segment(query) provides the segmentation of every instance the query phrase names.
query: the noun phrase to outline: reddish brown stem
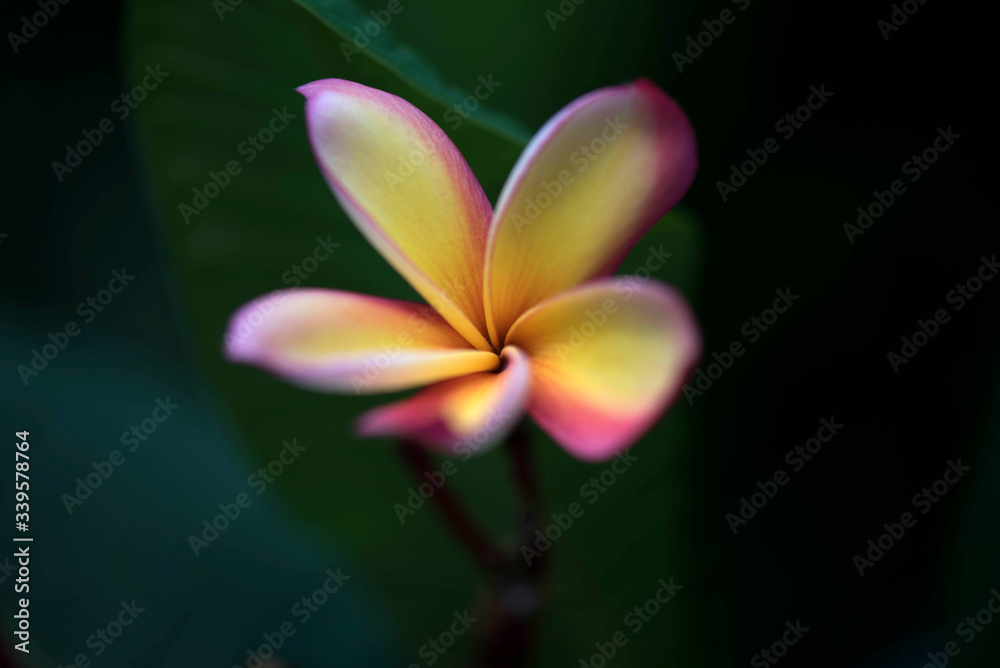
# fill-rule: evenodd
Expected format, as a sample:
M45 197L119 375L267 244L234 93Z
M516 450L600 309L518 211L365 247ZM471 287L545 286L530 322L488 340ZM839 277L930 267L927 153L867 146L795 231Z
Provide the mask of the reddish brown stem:
M522 423L512 432L507 445L511 470L520 500L522 517L518 535L518 545L531 545L535 530L539 528L540 510L540 498L530 450L530 445L526 429ZM545 562L544 555L533 560L531 564L526 566L530 575L539 576Z
M441 513L452 532L471 553L478 563L488 572L492 572L503 560L499 550L489 541L464 511L455 497L445 485L436 489L431 499ZM421 482L427 482L426 474L430 474L433 470L432 462L423 447L418 444L404 441L399 446L400 454Z
M479 638L471 658L471 665L477 668L517 668L527 665L535 639L535 621L541 594L544 557L534 557L529 565L522 555L520 546L532 544L535 531L539 525L539 492L530 455L530 446L526 430L520 424L511 435L506 445L510 468L520 505L520 522L516 536L517 543L513 551L503 551L488 539L462 508L456 497L445 487L438 487L430 498L448 524L452 532L485 570L490 580L487 602L480 612L483 618L479 623ZM431 459L421 445L403 441L399 447L401 455L422 483L433 470Z

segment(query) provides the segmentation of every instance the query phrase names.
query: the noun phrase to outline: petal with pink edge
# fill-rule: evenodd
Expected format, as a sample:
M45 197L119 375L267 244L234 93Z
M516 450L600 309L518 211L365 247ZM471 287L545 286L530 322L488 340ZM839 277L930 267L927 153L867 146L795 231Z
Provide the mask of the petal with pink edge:
M479 349L488 350L482 290L482 271L491 207L469 166L446 134L416 107L396 96L349 81L328 78L298 88L306 98L307 127L315 157L340 204L372 245L458 332Z
M515 319L535 304L592 278L612 274L635 243L649 227L680 200L692 182L697 166L696 145L693 130L683 110L656 85L641 79L631 84L597 90L574 101L550 120L528 144L502 190L491 224L486 259L485 301L489 333L495 344L501 342Z
M652 280L621 276L585 284L537 305L512 325L506 343L522 348L530 358L532 387L528 410L534 420L564 448L579 459L591 461L607 460L639 438L658 418L675 397L700 354L701 346L697 324L685 300L673 289Z
M504 366L498 373L477 373L445 381L427 388L404 400L374 409L364 414L357 422L357 432L365 437L388 436L412 439L453 455L461 455L466 458L472 453L488 448L505 438L521 419L530 386L529 364L523 352L509 345L502 352Z
M225 339L225 351L230 360L259 367L303 387L331 392L363 394L396 391L463 375L498 368L500 361L496 354L475 349L431 308L422 304L382 299L341 291L317 289L292 289L273 292L245 305L231 318Z

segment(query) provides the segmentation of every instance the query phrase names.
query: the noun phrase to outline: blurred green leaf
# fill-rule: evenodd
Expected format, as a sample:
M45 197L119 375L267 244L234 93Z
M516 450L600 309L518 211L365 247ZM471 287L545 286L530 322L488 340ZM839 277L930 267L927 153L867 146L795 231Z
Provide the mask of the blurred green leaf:
M357 57L369 57L395 73L444 107L460 104L470 93L449 84L412 49L394 39L388 28L392 20L408 6L400 1L393 4L400 12L389 11L388 5L373 11L376 15L366 14L353 3L343 0L294 0L312 13L338 36L340 50L347 62ZM480 105L469 121L508 139L513 143L524 146L531 135L521 124L505 115Z

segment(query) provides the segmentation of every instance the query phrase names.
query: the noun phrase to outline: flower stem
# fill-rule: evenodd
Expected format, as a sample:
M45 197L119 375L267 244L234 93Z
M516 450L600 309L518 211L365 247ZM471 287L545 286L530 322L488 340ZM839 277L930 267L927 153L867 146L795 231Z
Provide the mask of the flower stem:
M536 529L539 529L540 505L540 498L530 450L530 444L526 428L522 422L514 431L509 438L507 446L511 470L519 496L522 516L518 534L518 545L529 545ZM534 575L540 575L545 561L544 556L532 559L530 564L526 564L528 572Z
M520 521L516 534L516 546L507 555L507 559L493 574L493 597L487 629L480 637L473 654L472 666L479 668L519 668L528 664L531 653L536 644L536 628L537 614L542 598L544 560L540 557L524 559L520 546L531 545L540 516L540 497L530 451L530 445L527 432L522 422L511 434L505 448L520 507Z
M529 559L523 558L520 547L532 543L540 518L540 497L533 465L527 432L522 423L512 432L504 448L508 456L510 469L518 499L520 520L516 533L516 544L512 549L502 550L484 534L463 509L455 496L444 486L437 488L431 498L454 534L484 569L489 579L489 587L480 611L479 634L472 656L472 666L479 668L516 668L527 665L530 652L535 643L535 623L542 594L544 558L536 555ZM421 482L432 469L431 459L419 444L403 441L399 447L402 456Z
M455 497L445 485L436 489L431 498L458 540L468 549L479 564L490 573L503 560L499 550L492 544L464 511ZM400 454L419 480L424 482L433 469L431 460L422 446L405 440L399 444Z

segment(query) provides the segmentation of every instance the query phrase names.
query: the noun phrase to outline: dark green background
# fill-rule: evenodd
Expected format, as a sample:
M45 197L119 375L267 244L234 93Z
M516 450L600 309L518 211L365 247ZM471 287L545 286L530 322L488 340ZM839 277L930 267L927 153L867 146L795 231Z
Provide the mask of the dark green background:
M839 4L692 2L623 3L588 0L553 31L544 14L559 3L409 0L365 54L345 62L339 44L380 2L245 0L221 21L208 0L138 0L125 6L71 2L18 53L4 53L5 200L0 257L4 408L0 429L31 431L34 558L32 563L33 649L28 666L67 664L124 600L135 599L148 610L94 665L231 666L286 618L293 602L322 584L324 569L340 567L353 578L281 651L296 667L423 664L418 648L482 595L481 577L429 507L400 526L393 509L413 484L388 441L353 441L349 421L384 398L329 397L294 389L256 370L227 365L220 356L222 332L235 307L282 284L282 274L312 252L318 235L342 244L305 284L408 299L414 293L368 246L335 204L309 152L296 85L339 76L397 93L416 104L449 131L494 201L526 138L568 101L595 88L645 76L663 86L689 113L698 136L701 169L681 207L661 221L621 267L625 273L645 262L651 244L674 254L656 277L679 286L694 305L705 335L706 357L742 339L741 325L770 305L775 289L788 287L802 299L691 406L683 400L633 450L639 461L555 544L536 666L576 665L623 626L623 615L655 593L658 579L671 577L685 588L609 665L744 666L797 618L811 629L781 665L919 666L1000 586L996 478L999 474L998 285L992 282L896 375L884 357L989 256L997 252L991 10L983 2L928 2L885 42L875 23L892 13L890 3ZM503 455L497 451L470 461L450 483L493 533L512 538L514 512ZM862 579L851 560L958 456L974 469ZM831 414L846 428L734 537L724 518ZM841 226L900 174L901 164L950 124L963 137L852 246ZM71 516L59 499L166 395L183 406ZM186 540L293 437L308 449L197 559ZM835 95L727 203L721 201L715 184L821 83ZM25 388L16 370L122 265L139 277ZM109 113L109 103L159 63L171 75L73 172L57 183L49 164ZM230 159L243 160L236 147L284 105L298 117L188 226L176 208ZM546 507L562 512L600 467L577 462L532 428ZM670 56L726 7L738 18L681 74ZM453 133L442 114L488 74L502 85ZM1000 621L995 621L954 661L957 666L988 666L1000 652ZM435 665L463 665L472 640L466 635ZM35 5L18 0L1 26L12 30ZM14 592L0 581L0 606L9 629ZM10 478L1 472L4 508L13 513Z

